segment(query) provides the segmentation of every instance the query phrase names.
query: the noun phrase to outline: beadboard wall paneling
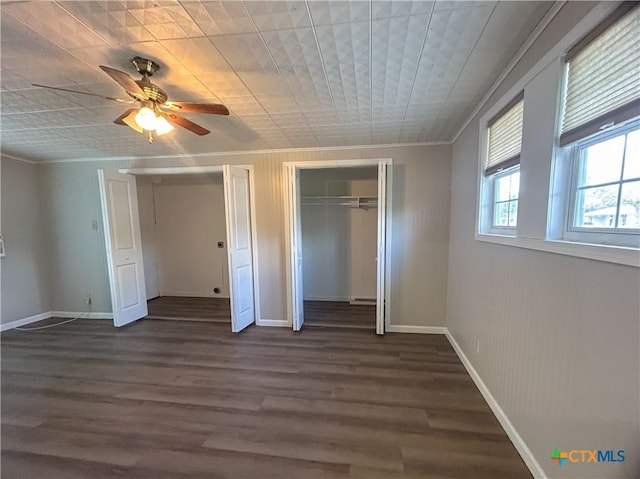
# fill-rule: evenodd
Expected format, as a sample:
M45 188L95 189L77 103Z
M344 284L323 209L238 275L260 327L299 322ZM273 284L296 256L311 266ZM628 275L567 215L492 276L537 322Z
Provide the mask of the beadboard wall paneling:
M2 171L1 182L1 205L2 233L6 250L6 257L0 259L2 292L0 322L5 323L51 311L46 257L49 244L41 231L42 217L38 191L38 167L32 164L2 157L0 167Z
M310 150L189 158L170 158L54 163L38 165L43 181L42 198L45 216L50 224L51 260L52 310L84 311L84 296L88 291L94 295L94 311L111 311L104 241L96 170L100 168L115 170L120 168L249 164L255 165L256 220L257 226L261 319L281 320L286 318L285 268L284 179L282 163L286 161L314 161L340 159L393 158L393 243L390 264L392 324L401 325L443 326L445 321L451 161L451 146L408 146L321 150ZM91 222L98 219L99 231L91 231Z
M610 478L637 477L639 462L640 347L640 275L637 268L476 241L474 237L477 188L479 117L499 99L574 25L592 8L594 4L567 2L559 14L453 145L453 155L447 327L545 471L550 478ZM627 460L616 464L566 464L561 468L549 459L555 447L562 449L625 449ZM479 353L473 347L476 337L479 341Z

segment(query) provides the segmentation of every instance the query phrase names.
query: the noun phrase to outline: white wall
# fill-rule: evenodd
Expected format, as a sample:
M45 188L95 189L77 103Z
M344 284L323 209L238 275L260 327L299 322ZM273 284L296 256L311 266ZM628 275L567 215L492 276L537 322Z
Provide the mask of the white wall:
M82 309L85 289L94 292L94 311L111 311L103 233L93 234L88 226L93 218L101 224L100 203L97 186L97 168L116 170L120 168L236 164L251 164L255 165L260 302L261 319L286 320L286 294L285 285L286 257L284 211L284 177L282 165L283 161L377 158L394 158L393 207L394 211L392 260L390 264L392 324L408 325L443 326L445 317L449 216L451 146L417 146L307 150L249 154L236 154L208 157L158 158L130 160L51 163L40 166L43 179L43 203L46 215L56 225L49 238L57 250L52 262L53 275L59 279L52 283L54 308L58 310L77 311Z
M229 297L228 284L225 212L222 174L213 176L195 177L164 177L159 184L155 185L157 255L158 273L160 296ZM224 248L217 248L218 241L224 242ZM218 295L213 291L217 286L221 291Z
M458 138L453 147L447 327L549 477L636 477L638 472L639 428L639 399L640 276L637 268L476 241L474 237L477 191L479 120L518 80L592 8L594 4L568 2L484 107ZM627 461L619 464L566 464L561 468L549 459L554 447L562 449L626 449ZM527 141L522 148L535 148L536 141ZM481 344L477 354L473 344L476 337ZM545 130L545 125L528 125L534 129ZM534 191L526 191L529 198L537 196Z
M44 218L41 214L41 208L39 197L38 171L35 165L3 157L1 161L1 228L6 250L6 257L0 259L2 295L0 322L5 323L50 311L51 306L46 256L54 252L42 227Z
M309 205L301 207L302 250L303 262L303 292L305 300L350 301L350 275L351 271L350 236L351 225L350 218L350 213L346 207L330 207Z
M349 301L355 298L364 298L375 299L376 293L377 209L352 208L347 206L305 205L303 200L301 211L302 224L303 274L305 300ZM377 196L377 167L365 169L301 170L301 196L347 195Z

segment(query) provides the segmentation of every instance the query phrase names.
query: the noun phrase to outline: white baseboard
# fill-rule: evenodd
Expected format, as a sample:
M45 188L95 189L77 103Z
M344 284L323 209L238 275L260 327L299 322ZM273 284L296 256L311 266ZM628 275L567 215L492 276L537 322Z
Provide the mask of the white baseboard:
M429 334L446 334L447 330L445 327L423 326L399 325L389 325L385 327L385 332L398 333L406 333Z
M82 319L112 319L114 315L110 312L76 312L54 311L49 311L47 312L38 314L6 323L0 325L0 331L5 331L33 323L55 317L60 318L75 318L82 314Z
M375 298L352 298L348 301L350 305L376 305L377 299Z
M442 328L446 330L446 336L458 356L495 416L532 474L537 479L547 479L546 474L525 442L489 390L463 351L450 333L447 328Z
M53 316L50 311L43 313L16 320L0 325L0 331L4 331L12 329L47 319Z
M291 324L286 320L263 319L258 319L256 323L258 326L279 327L291 327Z
M75 318L81 315L81 319L113 319L113 313L109 312L81 312L59 311L50 311L51 317L68 318Z
M229 295L220 294L203 292L168 291L161 291L159 295L161 297L165 296L182 297L210 298L229 299Z
M317 301L338 302L347 302L351 301L352 298L347 296L323 297L307 296L309 297L304 297L304 301Z

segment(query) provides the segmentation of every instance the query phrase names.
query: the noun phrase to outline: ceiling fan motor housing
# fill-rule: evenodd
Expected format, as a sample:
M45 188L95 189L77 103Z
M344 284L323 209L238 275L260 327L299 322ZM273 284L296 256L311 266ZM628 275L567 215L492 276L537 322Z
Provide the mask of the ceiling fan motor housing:
M152 60L136 56L131 60L137 70L143 77L141 80L136 80L135 82L144 92L148 99L154 102L154 103L163 104L167 101L168 97L165 91L152 83L149 79L160 67L160 65Z
M149 99L155 103L159 104L163 104L167 101L168 97L167 93L162 89L152 83L145 77L141 80L136 80L135 83L143 90L145 94Z
M149 59L141 58L143 57L136 56L131 60L134 65L139 73L146 77L151 76L159 69L160 69L160 65L154 61Z

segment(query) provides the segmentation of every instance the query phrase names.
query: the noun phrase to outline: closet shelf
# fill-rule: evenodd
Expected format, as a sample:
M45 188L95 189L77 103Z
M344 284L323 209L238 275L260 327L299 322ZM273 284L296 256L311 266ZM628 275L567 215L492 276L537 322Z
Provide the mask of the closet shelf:
M373 208L377 207L377 196L302 196L301 201L302 205L317 206L346 206L354 208Z

